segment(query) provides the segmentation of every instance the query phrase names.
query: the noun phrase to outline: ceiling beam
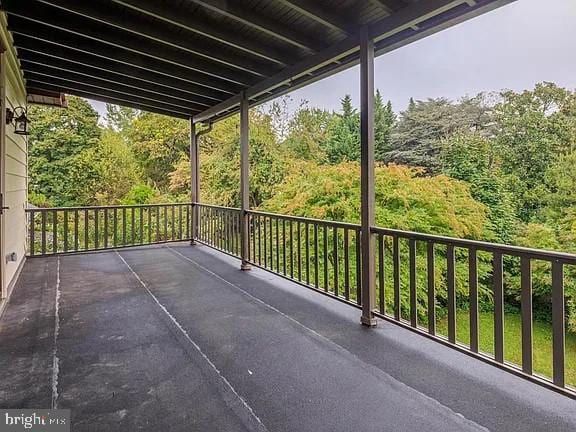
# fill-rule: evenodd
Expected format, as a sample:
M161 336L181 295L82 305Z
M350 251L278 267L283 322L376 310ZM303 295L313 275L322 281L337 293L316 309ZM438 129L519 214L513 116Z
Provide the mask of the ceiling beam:
M176 100L190 102L206 107L213 105L214 101L206 98L202 98L185 92L175 90L171 88L162 86L157 83L152 84L146 81L137 80L127 76L121 76L104 70L93 68L47 56L36 55L31 52L32 56L20 55L21 69L26 70L40 71L54 76L58 76L59 72L73 74L79 79L82 77L98 79L114 85L120 85L137 90L142 90L155 93L158 95L172 98Z
M196 73L185 67L144 56L112 46L100 43L65 32L33 23L11 15L10 16L12 34L27 36L28 40L32 39L38 42L45 42L50 45L64 47L76 51L121 63L162 74L169 77L186 80L207 88L230 94L235 94L246 87L226 81L215 79L204 74ZM34 44L29 48L34 49Z
M58 9L48 7L37 3L33 9L13 0L4 1L3 6L7 10L10 17L10 26L15 30L26 28L29 34L49 33L48 40L73 40L90 50L91 45L109 47L159 62L166 63L166 66L176 66L203 75L212 82L214 87L228 84L246 86L254 83L259 79L252 74L211 61L194 55L186 54L179 50L123 31L109 26L104 27L91 20L85 19Z
M49 85L42 85L36 82L34 86L28 85L26 88L28 93L51 92L65 93L66 94L73 95L106 103L133 108L141 111L154 113L176 118L187 119L191 116L188 114L170 110L165 110L160 108L117 99L88 94L81 91L69 90L71 91L62 92Z
M36 65L22 64L25 74L25 78L34 81L42 81L46 83L51 83L55 85L70 85L74 86L79 85L86 86L100 90L109 90L125 96L134 96L153 103L162 103L176 107L177 109L200 111L207 108L205 106L160 95L157 93L132 88L85 76L79 76L69 72L62 71L58 71L48 68L44 68Z
M356 54L359 48L359 38L351 36L319 53L304 60L298 64L285 69L276 75L257 84L247 89L245 93L249 99L255 99L270 91L281 88L283 93L290 91L293 82L334 63L334 67L322 73L317 77L311 77L300 81L299 86L329 75L335 70L340 71L358 63ZM467 0L429 0L421 2L414 3L368 27L370 37L376 41L380 41L393 36L431 18L441 15L463 4L467 4ZM231 108L239 106L239 95L234 95L227 100L193 117L196 122L205 121L222 113L231 111ZM479 13L483 10L479 7L470 9L468 13L459 13L457 19L461 22ZM481 7L492 8L508 3L514 0L498 0ZM345 59L345 57L349 59L337 65L336 61ZM443 29L442 25L438 24L438 29ZM452 21L448 25L453 25Z
M385 12L389 15L409 5L403 0L371 0L371 2L381 8Z
M171 89L182 94L185 99L192 95L206 101L210 104L223 100L228 97L226 93L200 86L188 80L174 78L155 72L107 59L76 51L16 34L13 40L20 59L34 61L42 64L59 66L63 63L67 65L73 65L75 71L85 67L95 70L98 74L109 73L116 76L115 80L121 82L128 78L144 82L150 85Z
M271 75L279 70L279 66L248 56L231 53L228 47L196 35L186 35L175 31L174 27L157 20L152 21L147 17L143 17L132 10L126 11L124 7L111 3L104 9L95 2L79 2L75 0L36 0L40 3L95 21L168 46L199 57L205 60L210 64L214 63L231 67L235 70L247 72L260 77Z
M245 38L234 32L212 26L204 20L196 18L196 14L182 14L175 4L173 8L165 1L161 3L156 0L110 0L113 2L140 13L193 33L206 37L246 54L258 57L277 64L282 67L294 62L295 52L283 52L268 45L252 40Z
M123 105L119 102L136 104L145 107L153 108L167 112L173 112L185 116L193 115L194 111L174 107L168 104L150 101L136 97L122 94L108 90L95 89L89 86L62 82L54 85L55 80L30 80L27 80L27 86L33 88L40 88L52 91L58 91L64 93L75 94L88 99L101 99L115 101L110 103Z
M355 33L354 25L341 16L332 13L325 7L319 4L314 0L279 0L277 1L295 10L299 13L333 30L336 30L345 35L349 35Z
M234 1L206 0L188 0L208 10L220 14L250 27L284 42L313 53L319 50L326 46L322 42L311 38L296 31L292 28L263 15L254 10L249 10L242 5Z

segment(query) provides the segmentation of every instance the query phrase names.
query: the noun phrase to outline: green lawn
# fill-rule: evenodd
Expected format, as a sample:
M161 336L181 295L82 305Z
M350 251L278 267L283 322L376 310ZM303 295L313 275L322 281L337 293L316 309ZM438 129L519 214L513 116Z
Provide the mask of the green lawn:
M552 329L550 324L536 321L533 325L533 364L535 373L551 378L552 370ZM521 315L509 313L505 317L505 361L521 366ZM576 334L567 333L566 338L566 384L576 387ZM480 350L486 353L493 354L493 315L489 313L481 313L479 318L480 326ZM469 316L467 311L459 311L457 315L457 340L461 343L469 345ZM438 334L447 335L447 321L443 319L437 323Z

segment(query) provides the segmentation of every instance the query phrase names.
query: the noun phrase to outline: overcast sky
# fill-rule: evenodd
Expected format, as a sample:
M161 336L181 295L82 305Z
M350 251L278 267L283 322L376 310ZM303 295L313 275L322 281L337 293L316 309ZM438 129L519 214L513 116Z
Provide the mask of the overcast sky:
M375 84L381 91L385 99L391 99L395 112L405 108L410 97L421 99L432 97L446 97L454 99L484 91L494 91L503 89L522 90L532 88L536 82L550 81L571 89L576 88L576 0L518 0L513 3L392 52L376 58ZM358 67L351 69L292 93L294 107L302 100L307 100L311 106L337 110L340 106L340 98L349 93L357 107L359 100ZM103 115L104 105L95 101L94 105Z

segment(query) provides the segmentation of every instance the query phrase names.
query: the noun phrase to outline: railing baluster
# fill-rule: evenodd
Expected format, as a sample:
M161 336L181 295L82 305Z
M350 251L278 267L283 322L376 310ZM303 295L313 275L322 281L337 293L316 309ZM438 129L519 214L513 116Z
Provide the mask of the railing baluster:
M297 258L298 264L297 262L298 281L302 281L302 268L301 263L302 265L301 254L301 224L299 220L297 223Z
M315 288L319 288L319 254L318 231L318 224L314 222L313 226L314 246L314 286Z
M75 210L74 213L74 250L77 251L79 250L79 214L78 210Z
M521 259L521 307L522 329L522 368L525 373L529 374L533 374L533 358L532 353L533 337L532 314L532 286L531 263L531 258L524 256Z
M156 240L154 241L159 242L160 240L160 207L156 207L155 210L155 216L156 224L155 222L156 228Z
M355 232L356 251L355 249L356 257L356 301L359 306L362 302L361 295L361 280L362 276L361 263L361 232L359 228Z
M283 274L285 275L287 274L287 270L286 249L286 220L282 218L282 234L283 248L282 246L283 252Z
M309 225L307 221L305 224L305 242L306 246L305 251L305 264L306 280L306 284L309 285L310 283L310 260L309 239Z
M180 205L178 205L178 239L181 240L183 239L183 232L182 219L183 215L182 206Z
M152 244L152 208L149 207L147 210L147 225L148 243L151 244Z
M34 210L33 210L28 213L29 215L29 245L30 255L33 256L35 255L35 214Z
M42 254L45 255L46 253L46 245L47 247L46 240L46 223L47 223L46 219L47 219L46 215L46 211L42 211L41 214L41 230Z
M279 240L279 219L275 217L275 227L276 231L275 235L276 245L276 270L279 274L280 271L279 250L280 245Z
M268 250L267 243L267 228L266 217L264 217L263 220L263 239L264 267L268 267L268 259L267 248Z
M553 350L553 382L557 387L565 387L565 310L564 287L564 276L563 263L555 259L552 263L552 326L553 336L552 340Z
M339 272L338 263L338 231L337 227L332 227L333 235L333 259L334 281L334 293L336 296L340 296L339 287L339 275L338 270Z
M433 241L428 241L427 246L427 283L428 309L427 313L428 325L428 330L429 334L434 335L436 334L436 300L435 277L435 246Z
M323 259L324 269L323 267L324 273L324 291L327 292L329 291L328 274L328 229L327 225L323 225Z
M104 248L106 249L108 246L108 210L109 209L105 208L103 213L104 219Z
M469 265L469 290L470 312L470 349L476 353L479 351L479 322L478 299L478 285L477 262L477 252L475 248L470 248L468 257Z
M409 264L410 286L410 322L412 327L417 327L417 298L416 275L416 241L413 239L409 239Z
M68 250L68 210L64 210L63 215L63 220L64 228L63 232L64 252L67 252Z
M171 239L169 240L175 240L175 206L173 205L171 205Z
M385 252L384 237L382 234L378 234L378 268L379 290L379 310L383 315L386 313L385 290L385 263L384 254ZM345 249L348 247L345 243Z
M498 362L503 363L504 359L504 322L503 275L503 264L502 253L498 252L494 252L493 257L493 280L494 302L494 344L495 360Z
M135 245L136 244L135 237L135 207L132 207L131 210L131 245Z
M139 210L139 239L140 239L139 243L142 244L144 243L144 207L140 207Z
M126 212L126 208L122 208L122 245L125 246L127 245L127 225L126 227L127 221Z
M449 244L447 247L447 276L448 320L448 339L451 343L455 343L456 339L456 305L455 282L455 253L453 244Z
M85 209L84 212L84 250L88 250L89 248L89 214L88 209Z
M58 213L57 215L57 210L52 211L53 221L53 245L52 243L53 249L53 253L57 253L58 251L58 241L57 228L58 222L57 224L57 219Z
M399 239L396 235L393 238L393 262L394 296L394 316L396 320L400 320L401 316L401 309L400 286L400 262Z
M117 233L118 227L118 213L117 208L114 208L113 213L113 243L114 247L117 247L118 243L118 237Z
M349 251L349 236L350 234L348 228L344 228L344 236L343 240L344 254L344 295L347 301L350 299L350 274Z
M94 221L95 230L95 234L94 238L95 238L94 244L94 248L96 251L99 247L99 213L98 209L95 209L94 211L95 223Z
M293 243L293 227L292 220L289 220L290 242L290 276L293 280L294 276L294 264Z
M163 207L164 228L164 241L168 240L168 207L165 205L161 207Z

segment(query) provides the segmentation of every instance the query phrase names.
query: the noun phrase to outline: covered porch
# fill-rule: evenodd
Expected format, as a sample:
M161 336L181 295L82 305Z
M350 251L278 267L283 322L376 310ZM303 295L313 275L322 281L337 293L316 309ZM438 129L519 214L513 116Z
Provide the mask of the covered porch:
M0 387L3 408L49 406L72 409L74 430L115 430L308 431L319 430L342 431L420 430L445 431L573 430L576 424L572 400L384 321L376 330L359 326L356 309L264 271L239 272L237 260L204 246L191 246L186 242L71 255L36 258L27 262L2 321L0 363L5 374Z

